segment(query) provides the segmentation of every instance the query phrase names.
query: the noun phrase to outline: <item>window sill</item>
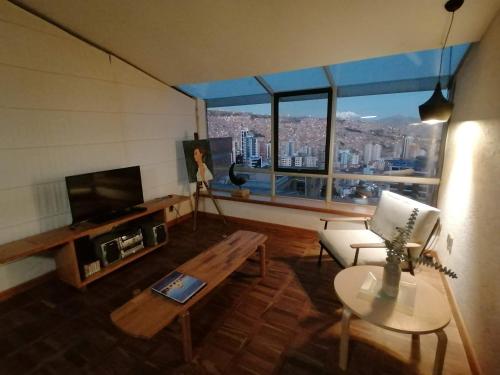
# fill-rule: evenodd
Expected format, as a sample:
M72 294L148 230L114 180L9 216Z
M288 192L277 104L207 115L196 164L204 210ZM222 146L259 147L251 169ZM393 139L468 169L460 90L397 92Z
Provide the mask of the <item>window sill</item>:
M311 199L277 196L273 197L267 196L252 195L248 198L233 197L230 193L218 191L213 193L214 198L221 200L225 200L253 204L257 204L294 209L332 214L345 216L358 217L373 216L375 210L375 206L367 205L362 205L347 203L319 201ZM210 198L206 192L201 192L200 196L204 198Z

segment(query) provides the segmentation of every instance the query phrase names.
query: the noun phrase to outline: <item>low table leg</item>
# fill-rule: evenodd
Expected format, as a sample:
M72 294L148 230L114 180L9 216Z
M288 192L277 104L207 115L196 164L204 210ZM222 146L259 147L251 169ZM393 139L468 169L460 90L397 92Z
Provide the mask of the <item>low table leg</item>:
M265 277L266 273L266 246L263 244L258 246L258 250L260 254L260 273L261 277Z
M341 328L340 345L339 366L344 372L347 368L348 355L349 335L349 325L352 312L349 308L344 305L342 315Z
M440 330L434 333L438 336L438 342L436 352L435 362L434 364L433 375L441 375L443 370L445 355L447 347L447 337L446 333L442 330Z
M191 335L190 318L190 314L188 310L179 316L179 321L181 326L182 332L182 340L183 344L184 358L186 362L191 362L192 358L192 348Z

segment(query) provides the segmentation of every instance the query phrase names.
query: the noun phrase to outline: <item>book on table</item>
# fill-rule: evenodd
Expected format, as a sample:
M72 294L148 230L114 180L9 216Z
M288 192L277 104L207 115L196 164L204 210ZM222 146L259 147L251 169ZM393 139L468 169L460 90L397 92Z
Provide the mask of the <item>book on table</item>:
M174 271L160 280L151 287L153 291L180 303L184 303L189 300L192 296L204 287L206 283L192 276L181 273L177 271Z

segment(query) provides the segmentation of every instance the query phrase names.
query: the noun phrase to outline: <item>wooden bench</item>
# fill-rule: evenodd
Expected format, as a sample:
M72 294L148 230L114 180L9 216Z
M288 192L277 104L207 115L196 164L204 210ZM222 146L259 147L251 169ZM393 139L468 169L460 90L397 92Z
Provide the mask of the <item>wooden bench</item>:
M265 277L266 269L266 255L265 242L268 236L258 233L239 230L222 241L180 266L175 270L203 280L208 284L183 305L153 292L148 288L136 296L127 303L111 313L111 318L115 325L128 334L135 337L149 339L173 321L178 317L182 330L184 357L188 363L192 358L192 348L189 310L199 301L219 285L232 273L236 270L252 255L258 250L260 254L260 275Z

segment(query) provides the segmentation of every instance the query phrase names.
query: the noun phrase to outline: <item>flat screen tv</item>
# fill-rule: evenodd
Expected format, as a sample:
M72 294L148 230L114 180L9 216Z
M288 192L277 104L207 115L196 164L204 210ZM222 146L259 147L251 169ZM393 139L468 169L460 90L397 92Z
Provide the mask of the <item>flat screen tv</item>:
M84 221L99 222L103 222L122 215L129 213L134 210L134 206L144 202L143 197L142 184L140 170L139 166L130 167L110 170L71 176L66 177L66 183L71 211L74 224Z

